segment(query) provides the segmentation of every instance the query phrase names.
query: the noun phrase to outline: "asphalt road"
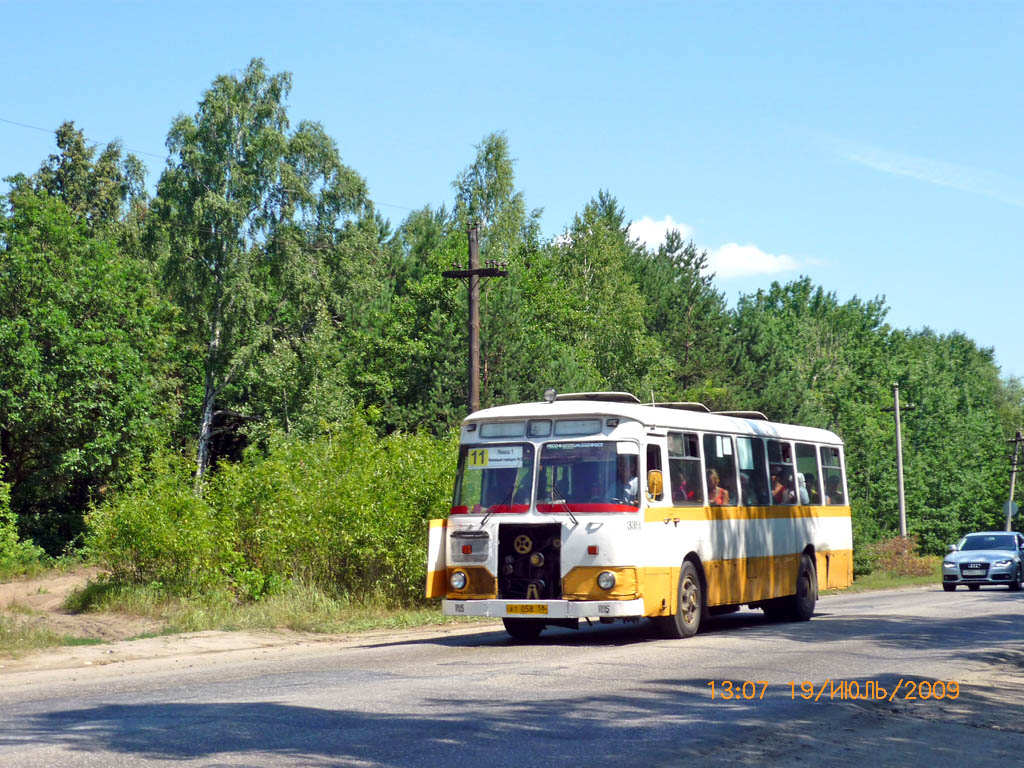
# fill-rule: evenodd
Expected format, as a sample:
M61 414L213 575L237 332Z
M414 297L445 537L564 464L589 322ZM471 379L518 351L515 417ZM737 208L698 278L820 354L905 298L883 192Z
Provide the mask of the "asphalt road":
M323 643L215 663L209 658L155 669L127 663L101 676L67 670L54 678L0 679L0 766L250 766L570 766L748 765L801 765L1010 766L1024 761L1024 595L996 589L948 594L934 588L823 597L811 622L772 625L757 611L746 610L713 620L706 630L691 640L663 640L644 625L597 626L579 631L548 630L535 645L516 645L495 625L399 634L346 643ZM880 684L885 697L852 700L854 682L862 696Z

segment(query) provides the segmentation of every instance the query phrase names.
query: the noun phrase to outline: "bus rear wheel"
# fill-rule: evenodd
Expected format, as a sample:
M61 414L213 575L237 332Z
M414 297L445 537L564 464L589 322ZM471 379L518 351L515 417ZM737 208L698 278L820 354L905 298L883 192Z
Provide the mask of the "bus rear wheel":
M506 631L513 639L523 642L531 642L537 640L539 636L545 627L544 622L533 619L503 618L502 620Z
M805 554L801 556L796 585L796 592L792 595L767 601L761 606L768 619L775 621L805 621L810 619L813 615L816 603L816 575L813 562L809 556Z
M698 632L704 611L704 598L702 584L696 567L691 561L684 561L680 570L677 597L677 609L676 614L659 619L659 627L666 636L678 639L690 638Z

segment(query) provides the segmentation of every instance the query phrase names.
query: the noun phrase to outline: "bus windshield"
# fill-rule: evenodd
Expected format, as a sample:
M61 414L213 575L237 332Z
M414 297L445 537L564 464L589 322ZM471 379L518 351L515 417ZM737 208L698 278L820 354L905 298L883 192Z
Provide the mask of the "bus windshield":
M489 514L528 511L533 481L534 447L526 443L511 444L476 446L460 446L458 470L451 514Z
M550 442L543 445L541 451L537 497L537 510L542 513L577 512L612 512L635 511L639 508L639 484L638 480L639 448L636 443L623 441L589 441L585 442Z

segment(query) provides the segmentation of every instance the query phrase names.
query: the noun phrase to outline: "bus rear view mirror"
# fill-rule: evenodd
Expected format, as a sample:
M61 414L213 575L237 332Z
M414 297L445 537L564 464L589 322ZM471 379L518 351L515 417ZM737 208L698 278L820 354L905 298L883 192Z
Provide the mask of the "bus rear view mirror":
M651 498L660 498L663 492L663 476L661 470L650 470L648 473L647 483L648 487L648 493Z

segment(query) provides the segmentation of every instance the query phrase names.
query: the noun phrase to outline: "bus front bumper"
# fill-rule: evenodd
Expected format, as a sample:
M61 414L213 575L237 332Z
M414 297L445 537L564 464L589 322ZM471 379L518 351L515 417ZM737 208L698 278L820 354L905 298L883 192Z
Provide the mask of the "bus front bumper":
M616 618L635 618L644 616L644 602L641 598L629 600L593 601L541 600L503 600L495 599L473 600L442 600L442 611L445 616L469 616L503 618L511 617L537 619Z

